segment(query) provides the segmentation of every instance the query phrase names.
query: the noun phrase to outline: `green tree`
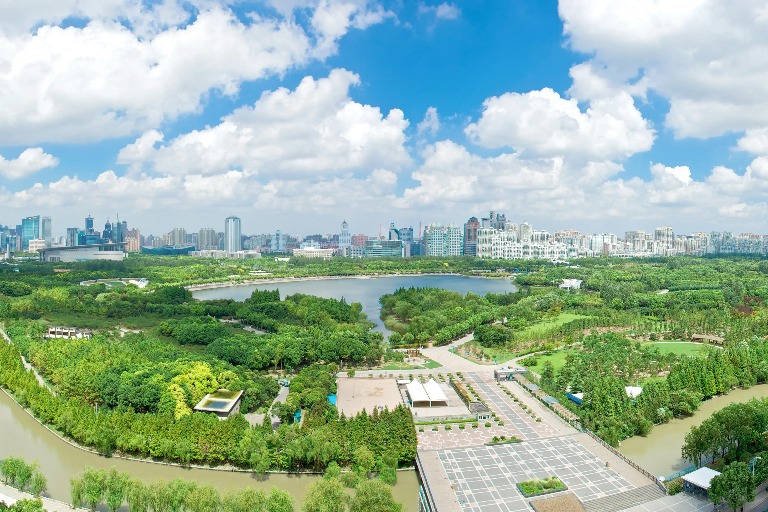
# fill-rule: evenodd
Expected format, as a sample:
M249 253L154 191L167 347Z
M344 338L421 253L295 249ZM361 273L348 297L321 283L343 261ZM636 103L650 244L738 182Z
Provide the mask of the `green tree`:
M274 488L268 494L266 506L267 512L294 512L294 501L290 494L285 491Z
M85 502L89 506L91 511L95 512L97 505L104 499L106 491L106 485L107 475L105 471L86 466L82 477L83 489L83 498Z
M30 492L35 496L38 497L44 493L47 489L47 479L43 473L38 469L40 468L35 467L32 474L29 487Z
M106 498L106 503L108 508L111 512L115 512L122 504L125 498L127 486L128 486L129 478L127 474L119 472L113 466L110 470L106 478L106 488L105 492Z
M403 508L402 504L395 502L392 493L391 487L377 480L368 480L360 482L357 487L355 495L350 501L349 512L402 512Z
M126 491L126 500L128 504L130 512L147 512L150 502L150 489L145 483L139 480L131 480L128 484Z
M339 480L335 478L319 480L312 484L309 490L302 508L302 512L344 512L346 509L346 495L342 485Z
M711 482L709 492L709 496L712 502L716 504L724 502L734 510L741 508L747 502L754 500L755 496L755 488L753 479L747 463L738 461L732 463L725 467L720 475L714 477Z
M375 458L373 452L365 446L359 446L354 453L354 458L355 470L362 478L367 478L370 473L373 469L375 465Z
M80 507L83 501L84 493L83 482L81 478L74 478L74 477L70 479L70 488L71 504L73 508Z

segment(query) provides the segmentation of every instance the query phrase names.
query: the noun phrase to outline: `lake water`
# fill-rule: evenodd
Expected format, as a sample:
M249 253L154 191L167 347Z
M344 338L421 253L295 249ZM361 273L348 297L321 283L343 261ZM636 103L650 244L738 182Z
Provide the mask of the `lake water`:
M281 298L298 293L336 299L344 298L348 303L360 302L368 318L376 324L376 330L387 333L380 316L379 298L383 295L395 292L398 288L421 287L441 288L465 294L469 292L482 296L488 293L515 293L517 289L508 278L481 278L452 275L417 275L410 276L368 277L332 279L318 279L251 285L241 285L203 290L193 292L194 297L201 300L220 299L234 299L240 301L248 299L254 290L280 290Z
M650 434L646 437L636 436L622 441L619 450L626 456L648 471L657 476L666 476L691 466L693 462L682 460L681 451L685 436L693 426L699 425L719 410L732 403L746 402L753 398L763 398L768 397L768 384L764 384L745 389L736 389L725 395L718 396L703 402L700 408L693 416L674 420L668 423L655 426Z

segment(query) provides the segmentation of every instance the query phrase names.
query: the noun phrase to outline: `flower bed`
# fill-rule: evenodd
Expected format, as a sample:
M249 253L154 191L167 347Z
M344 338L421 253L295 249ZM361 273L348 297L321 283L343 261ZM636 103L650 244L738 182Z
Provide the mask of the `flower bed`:
M558 478L553 476L542 479L534 479L522 482L516 484L519 491L527 498L566 490L567 486Z

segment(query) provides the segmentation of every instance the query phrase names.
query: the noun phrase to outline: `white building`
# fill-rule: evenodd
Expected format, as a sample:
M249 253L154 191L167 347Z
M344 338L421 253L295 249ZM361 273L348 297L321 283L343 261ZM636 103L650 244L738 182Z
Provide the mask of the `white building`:
M297 257L314 258L321 258L325 260L330 260L336 251L335 249L331 248L324 248L309 246L305 247L293 249L293 255Z
M50 245L45 239L33 239L29 240L29 244L28 249L29 252L38 252L43 249Z
M225 219L225 245L224 249L228 252L232 253L237 252L242 250L241 233L241 219L235 216L230 216Z
M121 261L126 257L125 247L126 243L108 243L106 244L98 244L69 247L59 247L43 248L40 252L40 257L41 261L50 262L72 262L98 260Z
M446 226L434 223L426 226L423 236L424 251L422 253L423 256L436 256L440 257L451 256L461 256L463 253L463 230L454 224L450 224Z

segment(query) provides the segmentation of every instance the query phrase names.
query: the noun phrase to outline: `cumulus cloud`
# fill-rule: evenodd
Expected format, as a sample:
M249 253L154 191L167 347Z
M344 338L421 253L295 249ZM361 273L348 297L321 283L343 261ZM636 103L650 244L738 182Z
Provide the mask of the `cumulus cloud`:
M311 77L304 78L294 91L282 88L264 93L254 105L239 108L215 126L181 135L163 145L156 145L164 138L157 131L149 131L119 152L119 163L144 166L162 174L218 174L234 170L245 170L261 176L326 176L346 172L362 172L377 168L397 170L411 161L405 146L407 122L400 110L392 110L385 117L378 108L351 101L348 89L359 82L358 75L342 69L332 70L328 77L316 80Z
M575 81L571 92L582 98L598 97L607 90L621 89L637 96L650 89L669 100L671 106L664 123L679 137L714 137L728 132L768 126L768 19L764 2L753 0L734 3L721 0L696 0L681 2L634 0L619 2L608 0L561 0L559 9L570 48L595 57L571 71Z
M511 147L523 153L538 156L564 156L589 160L604 160L622 158L650 149L653 143L654 133L649 124L635 107L632 97L626 93L620 93L614 96L593 100L587 110L582 112L576 100L563 98L550 88L525 93L509 93L487 99L483 105L483 112L480 119L466 128L466 133L473 142L489 148Z
M435 107L428 107L428 108L422 121L417 124L417 132L419 135L423 135L427 134L433 137L438 132L440 125L439 116Z
M0 175L10 179L16 179L28 176L46 168L56 167L60 161L57 158L44 152L42 148L37 147L25 149L16 159L6 159L0 155Z

